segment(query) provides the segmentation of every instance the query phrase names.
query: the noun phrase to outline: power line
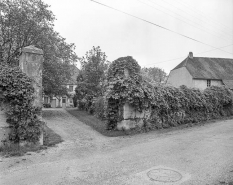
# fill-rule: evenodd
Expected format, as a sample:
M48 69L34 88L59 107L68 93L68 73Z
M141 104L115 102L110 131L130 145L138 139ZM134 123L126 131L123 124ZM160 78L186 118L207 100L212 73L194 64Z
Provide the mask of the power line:
M194 16L189 13L190 12L185 11L181 8L178 7L173 4L168 2L165 0L160 0L176 8L177 9L178 9L188 15L195 18L196 19L203 22L203 23L210 24L208 25L212 24L210 22L203 19L201 19L197 16ZM222 36L224 33L224 35L226 34L229 36L227 37L232 37L232 35L231 35L226 32L223 32L226 30L221 31L222 33L221 32ZM217 32L220 36L220 31L219 34L216 30L216 34ZM189 8L190 10L190 7Z
M232 30L233 29L228 26L222 23L210 18L205 14L201 11L200 10L188 5L189 4L186 4L182 1L179 0L177 1L176 2L185 6L191 10L195 13L197 13L198 12L211 21L215 24L217 24L221 26L223 26Z
M191 25L192 20L189 19L179 14L174 12L174 11L169 10L165 7L160 5L159 4L154 2L155 1L147 0L150 2L162 8L167 10L180 17L188 21L185 21L181 19L177 18L170 14L161 10L160 10L157 8L141 1L142 0L136 0L139 1L141 3L146 5L157 10L166 14L185 23L194 27L200 30L202 30L206 32L208 32L208 33L220 38L221 39L226 40L224 41L229 41L225 35L220 34L215 31L214 32L216 33L211 33L214 31L209 31L209 29L203 27L199 27L199 24L195 22L194 21ZM166 3L165 0L164 2Z
M152 65L156 64L163 63L176 60L181 59L182 59L187 56L182 56L182 57L171 59L159 62L147 64L148 65ZM216 50L217 49L213 49L211 50L205 51L203 52L199 52L195 54L201 54L209 52ZM219 49L227 47L232 46L233 44L232 44L218 48Z
M233 53L228 52L215 47L210 45L203 42L190 37L179 33L164 27L154 23L141 18L128 13L112 7L107 5L94 0L89 0L98 4L114 10L122 13L135 18L145 22L153 25L168 31L176 34L186 38L202 44L219 50L230 54L233 54Z

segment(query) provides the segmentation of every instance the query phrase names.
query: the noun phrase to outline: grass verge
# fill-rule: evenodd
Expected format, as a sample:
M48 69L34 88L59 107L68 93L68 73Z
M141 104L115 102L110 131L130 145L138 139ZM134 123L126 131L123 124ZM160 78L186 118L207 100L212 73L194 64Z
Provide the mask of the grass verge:
M94 116L89 114L85 111L81 111L76 109L66 109L66 111L75 117L82 122L91 127L95 130L102 134L103 135L109 137L114 137L128 135L129 133L129 131L125 131L111 130L106 130L106 123L103 121Z
M164 129L159 129L147 130L143 128L137 128L130 130L126 131L120 130L122 131L114 130L106 130L106 123L103 121L94 116L89 114L85 111L81 111L76 109L66 109L66 111L75 117L82 122L91 127L98 132L105 136L110 137L115 137L129 135L134 135L139 133L152 132L166 133L174 130L183 129L190 127L194 127L203 125L208 124L214 123L214 122L226 120L233 119L233 116L228 117L224 117L217 119L209 120L204 122L194 123L190 123L179 125L175 127L171 127Z
M62 138L51 129L45 125L44 126L44 145L37 145L28 143L23 146L20 146L19 143L13 143L7 144L1 147L0 148L0 156L8 157L15 156L21 156L28 152L37 152L41 150L46 149L49 147L51 147L63 141Z

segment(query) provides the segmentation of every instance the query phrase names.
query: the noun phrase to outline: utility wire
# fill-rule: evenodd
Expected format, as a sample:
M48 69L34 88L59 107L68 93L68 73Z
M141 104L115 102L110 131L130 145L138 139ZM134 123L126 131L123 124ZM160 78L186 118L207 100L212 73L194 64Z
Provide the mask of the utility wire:
M191 25L192 20L189 19L184 17L181 15L172 11L167 9L166 7L162 6L157 3L153 2L155 1L147 0L150 2L160 7L169 11L178 16L183 18L184 19L188 21L185 21L176 17L155 7L143 2L144 1L138 0L136 0L143 4L147 5L148 6L164 13L170 16L183 22L196 28L200 30L202 30L217 37L226 41L229 41L229 37L228 39L225 35L220 34L215 31L215 33L211 33L214 31L209 31L209 29L202 27L200 29L199 24L200 23L193 22Z
M183 57L176 58L163 61L154 63L147 64L147 67L149 65L153 65L161 63L163 63L176 60L181 59L182 59L187 56L183 56ZM211 50L206 51L202 52L195 53L197 54L201 54L209 52L216 50L218 49L213 49ZM232 44L218 48L219 49L228 47L233 45L233 44Z
M202 44L219 50L230 54L233 54L233 53L228 52L219 48L213 46L203 42L190 37L183 34L181 34L177 32L164 27L154 23L146 20L146 19L141 18L128 13L112 7L107 5L94 0L89 0L98 4L114 10L130 16L145 22L153 25L168 31L176 34L189 39Z
M182 12L183 12L188 15L195 18L196 19L204 23L208 24L212 26L210 22L200 18L198 16L194 16L188 12L183 10L183 9L178 7L173 4L168 2L165 0L160 0L163 1L165 3L174 7ZM228 35L228 37L232 37L232 33L231 35L229 34L224 30L220 32L223 32L221 33L217 31L215 31L216 33L220 35L220 34L223 35Z
M214 23L212 24L217 24L221 26L223 26L227 28L231 29L232 32L232 28L231 28L228 26L222 23L208 17L208 16L198 9L193 7L194 6L190 6L182 1L179 0L177 1L176 2L185 6L191 10L195 13L200 12L198 13L202 14L202 16L207 18L208 19Z

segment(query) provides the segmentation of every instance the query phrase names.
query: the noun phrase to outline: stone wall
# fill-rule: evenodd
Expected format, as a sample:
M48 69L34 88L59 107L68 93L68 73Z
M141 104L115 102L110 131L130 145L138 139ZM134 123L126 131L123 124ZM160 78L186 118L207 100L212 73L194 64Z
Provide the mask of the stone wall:
M149 118L151 113L151 111L150 109L146 110L142 110L142 112L137 111L134 107L130 106L130 104L129 103L125 103L122 108L121 106L120 108L119 115L123 114L123 120L117 123L117 129L120 130L128 130L136 127L137 126L142 127L144 124L144 120ZM129 77L129 73L128 69L125 68L124 70L124 74L125 78L127 78Z
M137 111L134 107L130 106L129 103L125 103L123 107L122 106L123 116L123 120L117 123L117 129L120 130L127 130L137 127L135 126L142 127L144 124L144 120L149 118L151 113L151 111L150 109L146 110L142 110L142 112Z
M0 146L3 145L4 141L8 139L8 135L10 131L9 125L6 121L6 117L4 108L3 107L5 106L2 106L2 109L0 106Z

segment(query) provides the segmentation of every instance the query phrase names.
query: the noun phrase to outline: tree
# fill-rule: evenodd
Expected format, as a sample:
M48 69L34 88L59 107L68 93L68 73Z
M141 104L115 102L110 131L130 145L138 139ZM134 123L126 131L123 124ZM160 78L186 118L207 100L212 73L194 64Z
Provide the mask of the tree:
M64 96L67 95L68 96L67 88L63 86L58 86L54 88L54 92L53 93L54 97L56 97L57 98L59 103L58 104L60 107L60 103L63 95Z
M152 67L148 68L142 68L141 72L143 77L147 80L153 83L159 83L164 82L167 75L164 71L165 70L155 67Z
M79 100L86 98L89 102L90 100L91 102L94 97L102 96L103 95L106 76L107 69L109 65L109 62L107 61L107 57L105 53L101 51L100 47L99 46L97 47L93 47L90 51L86 52L86 56L81 59L81 69L79 74L77 78L77 82L76 95Z
M77 57L74 51L75 47L74 44L70 44L66 43L65 39L58 34L53 28L53 24L55 17L53 13L48 9L49 5L45 4L42 0L0 0L0 46L4 49L3 55L4 61L11 65L15 65L18 63L18 59L21 54L21 49L26 46L30 45L34 45L44 51L43 76L43 86L45 94L52 94L56 93L55 87L59 85L60 87L67 80L71 78L71 74L69 69L70 65L77 61Z

